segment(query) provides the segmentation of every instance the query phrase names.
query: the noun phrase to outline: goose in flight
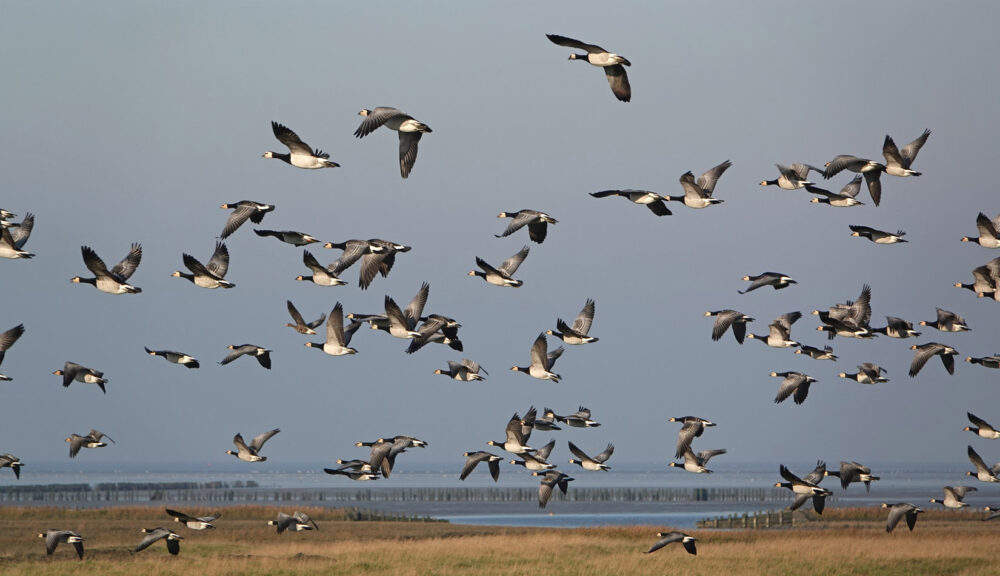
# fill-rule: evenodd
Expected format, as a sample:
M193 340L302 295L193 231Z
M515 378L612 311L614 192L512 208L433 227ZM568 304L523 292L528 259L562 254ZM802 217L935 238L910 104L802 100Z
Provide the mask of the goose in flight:
M289 148L289 153L282 153L270 151L265 152L261 157L279 159L297 168L308 169L334 168L341 166L337 163L329 160L329 154L317 149L313 150L309 145L302 141L295 132L279 123L272 121L271 125L274 136L283 144Z
M365 118L354 133L357 138L362 138L383 125L390 129L398 132L399 138L399 161L401 178L407 179L417 158L418 144L423 133L431 133L432 131L430 127L397 109L390 107L377 107L373 109L362 109L358 114Z
M631 98L631 89L627 74L624 66L631 66L630 61L619 55L609 52L601 47L558 35L546 34L547 38L556 45L582 50L587 54L572 53L569 57L570 60L578 60L587 62L592 65L603 68L612 92L619 101L629 102Z

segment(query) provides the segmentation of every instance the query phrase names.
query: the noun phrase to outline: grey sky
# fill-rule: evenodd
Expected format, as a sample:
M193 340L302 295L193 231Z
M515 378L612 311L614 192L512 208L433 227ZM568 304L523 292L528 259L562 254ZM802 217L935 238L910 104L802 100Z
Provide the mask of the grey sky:
M615 442L614 461L667 463L678 428L665 419L694 413L720 423L697 446L729 448L731 461L963 461L970 441L992 463L1000 452L962 431L967 409L1000 424L1000 374L960 360L999 352L998 304L952 287L998 253L958 242L975 231L975 215L1000 213L992 172L995 163L997 74L988 64L1000 49L994 28L1000 7L985 3L617 2L614 15L595 3L58 3L5 3L0 21L0 53L5 54L0 146L5 210L36 213L32 261L0 261L1 331L23 322L28 330L5 358L0 447L30 462L65 460L64 436L94 427L113 435L118 445L80 457L105 462L170 461L199 466L228 461L231 435L283 428L267 446L268 466L311 459L318 466L358 454L352 443L405 432L431 442L412 461L449 461L501 437L507 418L531 405L569 412L588 405L603 428L559 433L561 461L568 438L589 449ZM249 223L230 238L232 291L207 291L170 276L185 252L206 261L228 214L217 206L247 198L278 205L259 228L300 230L328 241L380 237L414 246L364 293L352 268L345 288L300 284L302 249L255 236ZM712 342L706 310L735 308L757 317L756 333L781 312L802 310L792 336L813 346L826 343L809 311L857 297L864 282L872 285L873 326L892 314L914 322L933 319L936 305L965 315L974 331L949 335L927 329L919 340L832 341L840 362L819 362L754 343ZM305 338L285 327L288 298L310 319L342 302L346 311L379 313L385 293L404 306L425 280L432 285L427 310L459 319L465 353L434 346L408 357L405 342L364 328L354 338L358 356L335 358L304 348ZM915 163L923 178L883 178L883 205L838 209L810 204L808 194L757 186L777 174L773 163L823 163L840 153L880 159L885 133L904 146L926 127L934 132ZM696 211L673 202L674 216L659 218L618 198L595 200L586 193L609 188L642 188L677 195L682 172L700 173L726 159L734 163L715 189L724 204ZM555 385L508 371L525 362L537 334L575 316L588 297L597 300L596 345L569 348L556 366L564 381ZM526 231L497 240L506 223L495 214L524 208L544 210L559 220L518 271L524 287L504 290L467 276L477 256L498 263L528 243ZM385 129L357 141L358 110L381 105L398 107L431 126L409 180L399 178L396 135ZM68 280L85 272L79 246L90 245L110 264L125 256L131 241L144 244L136 296L110 296ZM632 103L617 103L599 69L566 60L571 51L546 41L549 32L604 46L631 59ZM282 148L269 131L275 119L343 165L335 170L303 171L259 155ZM960 350L956 376L948 376L936 358L914 379L906 377L913 343L946 342ZM779 383L770 371L801 370L819 379L804 406L771 403ZM65 391L52 373L68 359L107 372L108 394L78 382ZM800 282L789 290L737 294L743 274L784 271ZM463 356L477 360L491 373L486 383L458 383L432 373ZM849 235L848 223L907 230L910 244L880 247ZM273 347L273 371L245 358L221 368L227 345L247 342ZM865 360L885 365L891 382L870 388L835 377ZM202 361L193 371L145 355L142 346L186 351ZM340 252L312 247L320 262L334 261ZM825 184L837 191L850 177L844 174Z

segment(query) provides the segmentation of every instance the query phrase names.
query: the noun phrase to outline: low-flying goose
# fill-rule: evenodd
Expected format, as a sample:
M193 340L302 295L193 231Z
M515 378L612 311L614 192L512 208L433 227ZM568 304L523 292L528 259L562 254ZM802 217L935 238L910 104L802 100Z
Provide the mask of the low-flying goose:
M770 376L783 378L777 394L774 400L775 404L780 403L789 397L794 395L794 403L801 404L805 401L808 394L810 384L818 380L800 372L789 371L787 372L771 372Z
M87 435L81 436L74 433L64 441L70 443L69 458L75 458L81 448L95 448L106 447L107 443L101 441L103 437L114 443L113 439L97 430L91 429Z
M547 344L545 333L541 333L536 339L532 346L530 355L531 359L530 365L526 367L513 366L510 370L526 373L532 377L545 380L551 380L558 383L562 379L560 375L551 371L555 363L562 354L565 349L561 346L551 352L547 352Z
M555 445L555 439L552 439L545 445L533 452L525 452L518 455L523 459L519 460L514 459L510 460L511 464L523 466L526 470L533 471L543 471L556 468L556 466L547 462L547 460Z
M841 378L850 379L862 384L874 384L887 382L890 380L881 375L888 372L885 369L874 363L866 362L858 365L858 373L848 373L842 372L837 375Z
M0 364L2 364L6 352L23 334L25 330L23 323L16 326L0 334ZM13 379L1 373L0 374L0 381L10 381Z
M83 278L77 275L70 280L74 283L86 283L95 286L98 290L111 294L138 294L142 289L131 285L126 282L136 270L141 260L142 254L141 244L133 243L129 252L117 265L109 271L102 259L89 246L82 246L81 251L84 262L89 271L94 274L95 278Z
M915 377L930 358L935 355L939 355L944 366L949 374L954 374L954 355L957 354L957 350L949 346L935 342L931 342L921 345L915 345L911 346L910 350L916 350L916 354L911 362L909 373L909 377Z
M568 483L575 479L555 469L551 469L546 471L535 471L531 475L542 478L539 489L539 508L545 508L553 493L555 487L558 487L563 494L566 494L568 487Z
M926 128L921 135L907 145L900 151L891 137L886 134L883 146L883 155L886 161L884 169L885 173L897 177L921 176L920 172L915 171L910 168L918 153L927 140L932 131Z
M861 225L848 225L852 232L851 236L858 237L864 237L877 244L891 244L909 242L902 238L906 233L899 229L895 234L870 227Z
M969 431L985 439L1000 439L1000 430L998 430L986 421L967 411L967 417L974 426L965 427L962 431Z
M824 170L820 169L808 164L802 163L794 163L789 166L779 164L775 164L780 174L779 177L773 180L763 180L758 184L761 186L769 186L773 185L785 190L796 190L813 184L808 178L808 174L811 170L823 175Z
M797 282L789 276L784 274L773 272L765 272L757 276L747 275L741 279L752 283L747 289L742 291L738 290L738 293L744 294L765 286L771 286L776 290L786 288L791 284L796 284Z
M572 464L577 464L586 470L595 471L607 471L611 469L605 462L610 458L614 451L614 445L609 443L604 451L592 457L588 455L578 447L570 441L568 445L570 452L580 460L570 459L568 462Z
M135 553L141 551L147 548L154 543L160 540L165 540L168 552L172 555L178 555L180 550L180 545L179 541L184 538L173 531L160 527L152 529L142 529L142 533L147 534L135 549Z
M993 220L981 212L977 215L976 224L979 233L979 237L965 237L961 238L961 242L969 242L976 243L983 247L993 249L1000 248L1000 214Z
M326 318L326 314L321 314L321 316L312 322L305 322L301 314L291 301L287 299L286 303L288 312L294 323L286 323L286 327L290 327L300 334L309 335L316 335L315 328L323 324Z
M274 237L285 243L298 247L305 246L309 244L319 242L319 240L310 235L295 231L285 230L280 231L259 229L254 229L255 234L261 237Z
M466 452L462 455L466 457L459 479L464 481L475 467L481 462L487 462L490 473L495 482L499 480L500 470L499 464L503 459L502 457L485 451L477 451L473 452Z
M880 205L881 195L881 183L880 179L881 173L886 170L884 165L871 160L850 155L839 155L826 164L823 174L824 178L828 179L845 169L860 174L865 178L871 198L876 206Z
M837 361L838 357L833 352L833 348L829 346L824 346L823 349L807 345L802 345L793 352L796 354L805 354L816 360L828 360Z
M672 417L667 420L670 422L678 422L682 423L682 427L679 431L675 454L675 458L681 458L686 450L688 450L692 441L703 434L705 427L714 427L716 424L708 420L698 417L688 416L682 417Z
M747 334L747 338L756 339L769 346L779 348L798 347L799 343L790 339L790 333L791 327L801 316L801 312L795 311L778 316L769 326L769 331L768 335L756 335L752 333Z
M965 319L957 314L940 308L936 308L937 315L937 319L933 321L920 321L918 325L932 327L943 332L961 332L971 330L968 325Z
M7 226L0 226L0 257L10 259L30 259L35 255L22 249L30 236L34 223L35 218L33 214L27 213L21 223L13 229Z
M755 319L747 315L732 309L723 309L725 310L711 311L704 312L706 317L714 316L716 319L713 326L712 337L713 342L721 339L726 332L731 326L734 337L739 344L743 344L746 333L746 323L755 321Z
M557 331L552 330L548 330L546 334L555 336L567 344L574 345L580 345L590 343L597 342L600 338L588 336L592 324L595 312L595 303L593 299L588 299L583 308L574 321L572 327L566 324L561 318L557 318Z
M494 236L498 238L507 237L523 227L527 225L529 232L529 237L531 241L541 244L545 239L547 234L548 224L555 224L559 222L547 214L539 211L526 209L515 212L502 212L498 214L498 218L511 218L512 220L503 233Z
M362 109L358 114L365 118L354 133L357 138L362 138L383 125L390 129L398 132L399 140L399 161L401 177L405 179L409 176L415 162L418 151L418 144L423 133L431 133L432 131L430 127L397 109L390 107L377 107L373 109Z
M518 414L514 412L505 429L505 440L501 442L491 440L487 442L487 445L499 447L512 454L519 455L537 451L526 444L527 440L522 425L522 420Z
M227 246L222 241L217 241L213 254L206 266L189 254L182 254L183 264L190 270L191 274L187 274L179 271L173 271L172 276L186 279L199 287L210 289L223 288L232 288L236 285L223 279L228 271L230 258Z
M379 477L378 473L374 472L368 462L359 461L363 463L356 468L337 468L339 469L324 468L325 473L332 475L343 475L355 481L366 481L377 480ZM342 462L340 459L338 463Z
M974 364L978 364L988 368L992 368L995 369L1000 368L1000 354L982 357L974 357L970 356L965 358L965 361Z
M523 284L523 281L514 279L513 275L527 256L529 252L528 246L524 246L521 250L506 260L497 268L495 268L480 257L476 257L476 264L483 270L479 271L469 271L468 276L478 276L484 279L486 282L496 286L519 287Z
M328 355L337 356L356 354L357 350L348 346L354 334L362 324L362 322L352 320L349 326L345 328L343 324L343 309L341 303L337 302L327 318L326 331L326 340L322 343L306 342L305 346L319 349Z
M713 471L706 468L705 466L712 457L727 453L726 449L710 450L700 451L696 453L688 446L683 455L683 463L669 462L667 466L674 467L681 467L688 472L697 473L713 473Z
M834 193L817 187L812 185L807 185L806 189L809 193L821 196L810 199L812 203L824 203L834 207L850 207L865 204L856 198L860 190L862 177L859 175L842 188L839 193Z
M812 482L807 479L800 478L783 465L780 465L779 470L781 477L787 481L785 482L774 483L774 487L782 487L790 489L797 497L794 505L796 509L803 504L805 500L812 499L814 511L821 515L825 507L825 497L832 495L832 492L818 486L816 482Z
M254 344L244 344L240 345L230 345L226 347L232 351L218 364L225 365L230 363L242 356L247 355L254 357L262 367L271 370L271 365L270 350Z
M16 479L19 479L20 475L20 470L23 464L17 457L9 453L0 454L0 469L7 467L11 468L15 475Z
M73 545L79 559L82 560L84 553L84 547L83 543L85 539L77 533L69 530L48 530L47 532L38 534L38 538L43 538L45 541L47 555L52 556L59 543L68 543Z
M264 218L265 214L274 210L276 206L248 200L243 200L235 203L227 203L220 206L223 209L229 209L233 210L223 228L220 238L225 239L233 233L248 219L255 224L260 224Z
M887 323L886 327L872 328L870 332L875 333L883 334L891 338L898 338L900 339L912 337L918 337L922 334L914 330L912 323L897 317L886 316Z
M889 509L889 513L886 526L886 532L891 533L900 520L906 518L906 523L910 531L913 530L917 520L917 515L924 511L909 503L896 503L894 504L882 503L880 507Z
M435 370L434 374L445 375L455 380L464 382L481 381L485 379L481 374L489 374L474 361L467 359L462 359L461 362L448 361L448 370L443 370L439 369Z
M644 190L625 189L623 190L607 190L590 193L590 195L596 198L604 198L612 196L618 196L623 197L636 204L641 205L645 205L651 212L657 216L664 216L673 215L665 203L666 197L660 195L653 192Z
M200 364L197 359L187 354L169 350L154 350L144 347L144 349L148 355L164 357L169 362L185 366L190 369L195 369L200 367Z
M977 491L977 487L965 486L943 486L944 495L944 499L940 500L935 498L928 500L932 503L938 503L947 508L956 509L961 509L970 505L962 500L969 491Z
M216 514L211 516L199 517L190 516L182 512L166 508L165 510L167 514L173 517L175 522L182 523L188 528L194 530L214 529L216 527L211 523L222 515Z
M854 461L849 462L841 461L839 471L825 471L825 476L835 476L839 478L841 483L842 489L846 490L851 483L863 483L866 488L866 492L870 492L870 482L882 479L871 474L870 468Z
M679 180L685 192L682 197L667 196L663 198L667 201L680 201L690 208L699 209L723 202L723 200L713 197L714 189L719 178L733 164L727 160L703 173L696 181L693 173L689 171L683 174Z
M631 98L631 88L624 66L632 65L626 58L608 51L596 45L589 44L563 36L551 34L546 34L547 38L556 45L582 50L587 54L570 53L569 59L587 62L592 65L603 68L612 92L619 101L629 102Z
M289 148L289 153L281 153L270 151L265 152L261 157L278 159L298 168L307 169L333 168L341 166L337 163L329 160L329 154L317 149L313 149L301 139L295 132L279 123L272 121L271 125L273 134L280 142Z
M688 553L692 555L697 555L696 543L697 539L682 532L678 531L672 531L668 532L660 532L656 534L660 539L648 550L644 553L652 553L674 542L680 542Z
M63 387L68 387L74 381L85 383L96 384L99 386L103 393L106 393L105 385L108 381L103 377L104 373L75 363L67 361L64 365L63 369L54 371L53 374L58 375L63 377Z
M580 406L577 412L565 416L553 415L556 420L564 423L571 427L584 428L599 427L601 424L591 419L591 410L585 407Z
M279 512L276 520L267 521L269 526L275 526L278 534L280 534L287 530L297 532L309 530L319 530L318 526L307 514L296 511L291 515Z
M232 455L245 462L263 462L268 458L259 454L265 442L281 431L277 428L272 430L265 432L253 438L249 444L246 444L241 434L237 433L233 439L233 443L237 447L237 451L228 450L226 453Z
M296 277L296 281L309 281L320 286L338 286L347 285L346 281L340 279L339 275L344 269L337 260L329 266L325 267L320 264L313 254L307 250L303 250L303 264L312 271L312 275L307 276L301 275Z
M979 455L970 444L967 448L967 455L970 461L976 469L975 473L967 470L966 475L975 477L982 482L995 483L1000 482L1000 478L996 475L1000 474L1000 463L995 464L992 468L987 466L980 455Z

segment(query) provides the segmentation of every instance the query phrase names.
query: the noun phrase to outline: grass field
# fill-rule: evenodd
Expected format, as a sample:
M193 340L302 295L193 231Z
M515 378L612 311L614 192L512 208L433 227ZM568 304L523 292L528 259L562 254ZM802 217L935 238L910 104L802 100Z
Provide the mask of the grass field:
M7 576L39 576L61 574L152 576L172 574L243 575L369 574L390 575L532 575L680 574L691 575L756 574L779 575L971 575L1000 574L997 552L1000 521L982 522L980 513L933 511L922 514L912 534L901 524L892 535L884 531L885 513L878 510L828 509L822 520L800 528L747 531L687 531L698 538L698 556L691 556L675 543L651 555L642 554L655 540L661 526L581 529L500 528L430 523L344 521L336 510L304 509L321 526L318 532L276 534L265 522L275 517L278 508L264 507L225 508L215 530L192 531L174 522L159 508L116 508L80 511L51 508L0 508L0 574ZM161 542L140 553L131 552L142 537L140 529L166 526L184 536L179 557L170 557ZM50 528L74 530L86 538L84 561L78 561L71 545L60 545L53 557L46 558L44 543L36 534ZM189 513L207 514L212 511L189 509Z

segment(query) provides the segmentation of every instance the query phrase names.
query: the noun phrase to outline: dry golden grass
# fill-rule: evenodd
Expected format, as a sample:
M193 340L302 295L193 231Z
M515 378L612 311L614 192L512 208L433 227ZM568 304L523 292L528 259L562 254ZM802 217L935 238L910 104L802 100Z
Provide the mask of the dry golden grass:
M795 575L967 575L1000 574L996 553L1000 522L979 522L980 514L936 511L923 514L912 534L902 524L892 535L884 532L885 515L874 510L828 510L824 519L802 528L749 531L688 531L699 537L697 558L675 544L650 555L643 554L663 527L634 527L579 529L538 529L459 526L440 523L346 522L336 510L305 509L321 526L318 532L277 534L264 523L276 515L277 507L226 508L216 530L196 532L174 523L158 508L115 508L102 510L0 509L0 574L7 576L39 576L61 574L156 576L171 574L242 575L372 574L387 575L526 575L689 574L693 575L742 574ZM35 536L48 528L76 530L87 539L85 561L77 561L71 546L61 545L53 558L46 558L43 542ZM169 527L185 536L179 557L170 557L160 542L138 554L130 552L141 538L140 528Z

